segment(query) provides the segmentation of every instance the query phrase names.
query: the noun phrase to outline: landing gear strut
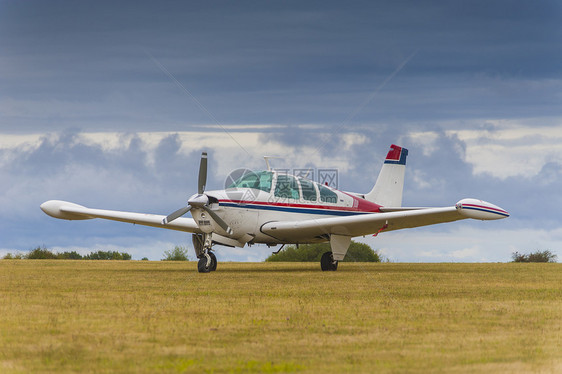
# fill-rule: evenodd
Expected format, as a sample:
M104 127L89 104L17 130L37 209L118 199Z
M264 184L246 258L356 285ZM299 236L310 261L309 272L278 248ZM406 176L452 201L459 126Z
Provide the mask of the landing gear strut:
M320 263L322 271L336 271L338 266L338 261L333 259L333 253L331 252L326 252L322 255Z
M212 240L210 234L204 234L204 240L201 252L199 253L198 270L201 273L207 273L216 270L217 266L217 261L216 257L212 251L211 253Z

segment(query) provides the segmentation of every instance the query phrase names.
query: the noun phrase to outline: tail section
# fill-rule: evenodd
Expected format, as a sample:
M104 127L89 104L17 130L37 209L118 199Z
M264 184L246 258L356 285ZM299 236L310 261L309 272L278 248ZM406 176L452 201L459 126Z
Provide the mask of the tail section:
M402 199L406 161L408 150L393 144L390 148L373 189L369 193L365 194L365 199L385 207L400 207L402 203Z

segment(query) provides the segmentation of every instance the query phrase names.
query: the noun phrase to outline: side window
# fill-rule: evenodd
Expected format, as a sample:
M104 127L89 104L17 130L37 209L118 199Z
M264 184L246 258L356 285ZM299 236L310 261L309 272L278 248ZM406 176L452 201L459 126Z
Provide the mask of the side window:
M277 179L274 196L284 198L299 199L299 189L298 184L296 179L288 175L284 174L278 174Z
M270 192L272 184L272 173L270 172L262 172L260 176L259 181L259 185L258 189L259 189L266 192Z
M316 201L317 199L317 193L314 185L312 181L305 179L300 179L300 182L302 191L303 199L305 200L312 201Z
M328 188L323 185L318 185L320 193L320 199L322 202L333 203L337 203L338 199L337 194Z

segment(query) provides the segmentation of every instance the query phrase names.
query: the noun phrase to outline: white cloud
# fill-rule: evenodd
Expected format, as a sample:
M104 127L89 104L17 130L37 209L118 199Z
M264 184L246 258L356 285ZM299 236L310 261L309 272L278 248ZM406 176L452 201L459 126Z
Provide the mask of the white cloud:
M562 157L562 118L539 118L535 119L501 120L478 120L451 122L442 122L439 127L446 129L444 133L449 137L455 137L464 143L465 149L457 151L468 164L472 165L474 174L487 175L503 179L510 177L519 176L529 178L536 176L544 165L550 162L561 163ZM436 142L439 138L440 133L436 131L414 131L408 134L408 140L421 148L424 156L432 155L437 149Z
M559 162L562 158L562 119L559 118L556 124L547 126L543 125L541 119L521 121L486 121L486 125L491 127L490 130L482 129L473 130L469 129L447 131L447 135L455 135L466 144L466 161L473 165L475 174L488 174L503 179L514 176L520 176L531 178L537 175L545 164L549 162Z
M186 156L195 150L206 148L217 169L209 171L217 176L226 176L230 171L242 167L261 169L266 168L262 156L267 155L280 156L280 160L275 162L277 167L305 167L305 164L314 164L323 166L336 167L343 171L349 170L349 161L336 157L329 157L320 152L312 152L307 154L306 160L303 160L303 147L299 145L289 145L279 141L275 132L264 132L279 127L274 125L250 126L247 131L224 131L216 126L209 126L209 131L149 132L128 133L114 132L83 132L75 134L72 145L81 144L98 147L104 152L120 151L128 147L132 139L137 138L141 140L142 151L146 153L149 164L154 167L154 153L156 149L165 138L176 134L181 144L179 152ZM57 143L59 135L54 134L50 135L33 134L17 136L6 134L0 134L0 149L22 152L28 152L38 148L45 139L52 142ZM342 150L347 151L358 145L364 144L366 140L364 136L356 133L341 133ZM193 159L194 165L198 165L199 159ZM314 126L303 126L308 129Z

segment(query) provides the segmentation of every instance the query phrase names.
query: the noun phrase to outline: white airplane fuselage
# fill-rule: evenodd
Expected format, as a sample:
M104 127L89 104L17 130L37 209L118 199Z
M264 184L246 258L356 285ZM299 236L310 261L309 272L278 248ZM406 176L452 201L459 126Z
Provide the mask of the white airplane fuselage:
M281 221L301 221L305 220L356 215L379 212L380 206L366 200L338 190L306 180L309 185L313 185L316 199L309 198L304 200L301 188L298 199L274 196L278 172L270 172L272 176L272 190L268 192L262 190L246 188L239 188L223 190L207 191L206 194L219 202L210 204L211 209L227 222L234 232L231 236L237 239L249 234L254 238L248 242L253 243L280 244L292 242L277 238L269 234L264 233L259 229L266 223ZM192 209L191 214L203 232L214 232L226 236L226 232L217 225L202 209ZM322 201L319 190L331 192L329 201ZM307 243L326 241L330 237L310 237ZM304 178L298 178L295 187L300 186L300 182Z

